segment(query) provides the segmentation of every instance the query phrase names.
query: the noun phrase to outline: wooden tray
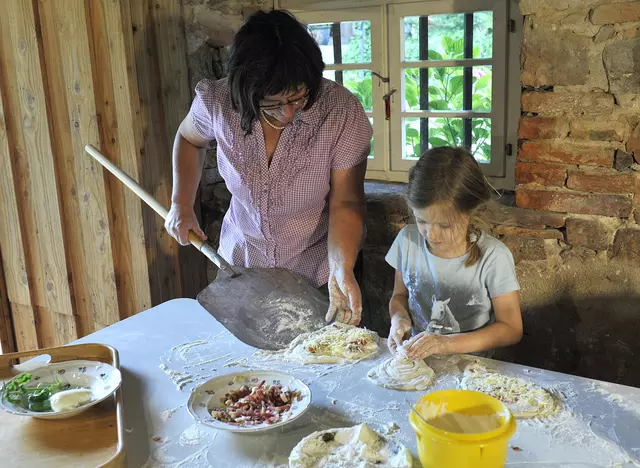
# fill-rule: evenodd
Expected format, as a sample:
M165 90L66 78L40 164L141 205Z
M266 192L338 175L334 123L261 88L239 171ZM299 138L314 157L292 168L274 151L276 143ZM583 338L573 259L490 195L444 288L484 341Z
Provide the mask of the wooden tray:
M99 467L112 468L125 466L124 437L124 423L122 405L121 386L113 396L76 417L60 420L43 420L10 414L0 409L0 465L14 467L33 467L37 466L56 467ZM0 355L0 379L4 381L13 377L11 366L17 363L42 354L50 354L52 363L83 359L105 362L119 369L119 360L117 351L112 347L100 344L82 344L53 348Z

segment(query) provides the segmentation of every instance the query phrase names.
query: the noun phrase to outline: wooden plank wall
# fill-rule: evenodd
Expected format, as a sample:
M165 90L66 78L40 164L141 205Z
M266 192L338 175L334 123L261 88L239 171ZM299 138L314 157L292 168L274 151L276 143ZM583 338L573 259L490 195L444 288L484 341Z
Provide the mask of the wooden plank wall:
M92 143L168 207L171 190L171 149L176 129L189 108L190 94L180 0L14 0L5 3L0 20L0 199L0 340L3 352L61 345L174 297L192 297L206 285L206 259L191 247L181 248L164 232L163 221L116 179L84 153L84 146Z

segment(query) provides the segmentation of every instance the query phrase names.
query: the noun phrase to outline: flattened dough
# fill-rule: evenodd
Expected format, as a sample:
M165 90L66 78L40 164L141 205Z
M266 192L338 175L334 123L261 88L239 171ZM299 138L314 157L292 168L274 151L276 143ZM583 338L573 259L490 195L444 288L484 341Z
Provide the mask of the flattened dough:
M352 427L314 432L300 441L292 451L289 458L289 468L377 468L381 467L394 468L411 468L413 463L412 457L407 448L400 444L390 443L384 438L364 424Z
M371 369L368 374L368 379L380 386L391 389L412 391L417 390L424 390L432 385L435 379L435 372L422 360L414 361L406 358L398 354L385 360L376 367Z
M376 333L369 330L336 322L326 326L314 332L301 334L291 343L284 353L284 358L304 364L329 363L345 364L368 358L376 354L378 350L378 337Z
M483 392L493 396L507 405L515 417L522 418L530 418L547 416L557 411L559 403L549 392L532 382L520 378L507 376L490 370L480 363L472 363L465 368L462 384L462 388Z

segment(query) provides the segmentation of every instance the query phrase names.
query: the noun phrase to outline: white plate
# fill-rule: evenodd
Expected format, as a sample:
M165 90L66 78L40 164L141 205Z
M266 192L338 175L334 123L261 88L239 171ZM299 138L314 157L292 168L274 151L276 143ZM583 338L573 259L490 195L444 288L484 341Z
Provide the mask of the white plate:
M187 403L187 408L194 419L203 424L216 429L220 429L238 433L248 433L265 431L288 424L300 417L309 408L311 401L311 392L307 385L293 376L272 371L248 371L228 374L213 378L194 389ZM211 411L215 408L222 408L226 399L225 394L238 389L243 385L254 386L259 384L264 380L267 385L281 385L293 391L300 391L301 399L293 402L290 410L283 414L284 418L277 423L243 427L225 423L214 419L211 415Z
M90 402L78 408L60 412L33 412L5 400L0 390L0 407L10 413L23 416L29 416L41 419L65 419L79 414L106 399L116 391L121 384L121 374L119 370L108 364L96 361L80 360L49 364L30 373L34 375L28 385L33 386L55 383L56 375L60 382L68 384L73 388L86 388L91 390L93 396ZM18 378L21 374L13 378Z

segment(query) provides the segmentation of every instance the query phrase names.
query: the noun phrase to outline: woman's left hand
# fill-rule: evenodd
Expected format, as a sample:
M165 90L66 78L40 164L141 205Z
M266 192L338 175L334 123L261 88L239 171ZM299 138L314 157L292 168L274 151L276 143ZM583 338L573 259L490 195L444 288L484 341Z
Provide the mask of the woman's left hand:
M422 332L414 337L404 346L407 354L407 358L414 360L421 360L433 355L444 354L450 354L449 348L450 344L450 336L435 334L427 332Z
M328 285L330 304L326 319L327 322L332 321L335 316L336 321L343 323L357 326L360 323L362 310L362 297L360 288L356 280L352 269L345 269L343 266L333 269L330 273Z

